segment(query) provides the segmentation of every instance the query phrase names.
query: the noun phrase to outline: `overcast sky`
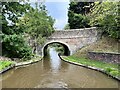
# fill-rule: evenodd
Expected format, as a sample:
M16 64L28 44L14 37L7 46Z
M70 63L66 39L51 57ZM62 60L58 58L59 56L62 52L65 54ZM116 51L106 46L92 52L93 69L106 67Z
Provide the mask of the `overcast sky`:
M55 19L55 22L54 27L57 29L63 29L66 24L67 24L68 20L68 15L67 17L68 12L69 2L46 2L45 4L49 14L50 15Z
M48 14L54 18L55 20L55 22L54 27L59 30L59 29L63 29L66 24L67 24L68 20L68 15L67 17L69 5L69 0L45 0L46 9L48 10ZM36 0L39 2L40 1L44 1L42 0ZM32 5L33 6L34 6L33 2Z

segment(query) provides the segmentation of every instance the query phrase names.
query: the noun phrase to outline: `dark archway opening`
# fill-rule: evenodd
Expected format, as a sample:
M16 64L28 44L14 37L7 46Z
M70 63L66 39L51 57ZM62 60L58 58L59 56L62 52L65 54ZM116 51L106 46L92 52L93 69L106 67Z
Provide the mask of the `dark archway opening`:
M54 44L58 44L62 46L63 46L64 50L62 51L64 51L62 55L69 56L70 54L70 50L67 45L64 44L59 42L51 42L53 43L48 43L43 49L43 56L47 56L48 52L47 50L50 45ZM60 52L59 54L61 54ZM54 46L53 45L53 47L54 47Z

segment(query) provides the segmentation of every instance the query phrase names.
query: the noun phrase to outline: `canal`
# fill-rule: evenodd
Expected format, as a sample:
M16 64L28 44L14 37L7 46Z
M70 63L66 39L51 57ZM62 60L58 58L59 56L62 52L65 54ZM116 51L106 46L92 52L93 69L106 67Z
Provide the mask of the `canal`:
M99 72L82 67L70 64L59 59L58 54L54 48L50 48L49 51L49 55L47 56L42 60L37 63L27 66L26 66L19 68L15 68L10 70L2 75L2 79L0 79L0 82L2 82L2 88L118 88L118 84L119 82Z

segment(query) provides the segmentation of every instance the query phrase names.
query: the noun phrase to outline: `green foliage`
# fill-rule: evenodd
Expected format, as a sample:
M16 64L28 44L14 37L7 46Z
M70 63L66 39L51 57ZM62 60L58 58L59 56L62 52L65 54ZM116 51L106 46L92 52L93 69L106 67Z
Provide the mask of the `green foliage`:
M109 72L116 70L114 68L106 67L104 70L109 73L111 73Z
M30 58L30 57L32 53L30 48L25 41L24 36L24 32L25 32L24 28L20 27L17 25L16 24L19 20L20 17L24 15L22 14L25 14L28 9L29 9L30 5L26 3L22 4L21 4L18 2L2 2L2 8L1 6L2 15L1 13L2 21L2 36L1 34L2 38L2 55L7 56L11 58Z
M47 11L45 7L45 5L36 3L36 8L34 9L35 8L31 8L29 12L25 14L26 15L22 17L18 24L19 25L23 26L22 25L24 24L25 25L26 33L28 33L32 38L36 40L37 43L38 41L38 44L42 44L45 40L45 38L51 35L54 30L53 27L54 21L51 16L49 16L47 15Z
M0 70L2 70L9 66L13 64L13 62L9 61L0 61Z
M68 13L68 22L71 30L72 29L84 28L87 27L85 28L90 27L89 23L90 21L88 20L90 19L86 17L88 16L86 16L89 11L90 13L90 9L92 5L92 3L90 2L76 2L72 1L70 4L69 10Z
M120 78L120 72L118 71L111 71L110 74L114 76L119 76Z
M27 41L29 36L31 40L32 39L35 46L36 48L37 47L38 44L42 44L45 40L54 30L53 31L53 27L54 19L53 21L52 17L47 15L47 10L46 10L44 5L42 4L38 5L38 3L36 3L36 8L32 8L28 2L26 2L23 0L22 2L25 4L20 4L22 3L15 1L17 2L2 2L2 8L1 6L2 15L1 13L0 17L2 20L2 32L0 36L2 36L2 50L2 54L11 58L28 58L32 57L32 50L28 44ZM35 51L36 49L35 47Z
M68 13L68 19L69 25L71 29L82 28L86 27L95 26L100 27L100 30L104 31L102 32L107 34L105 35L109 35L109 36L117 39L120 38L120 33L119 35L120 31L119 29L120 27L119 25L120 21L120 14L119 16L120 10L120 6L119 8L120 2L112 2L108 0L107 1L101 2L97 1L93 3L91 2L76 2L72 1L70 4L70 5Z
M120 70L119 72L118 67L117 69L115 68L108 67L104 69L106 72L114 76L119 76L120 78L120 72L119 74Z
M14 34L15 35L4 35L3 38L3 43L2 44L3 48L2 46L3 50L2 49L3 53L2 54L9 57L14 58L29 58L31 55L32 54L31 49L32 48L28 47L27 43L25 43L24 37L22 35L18 35Z
M87 58L83 57L77 57L74 55L70 56L67 56L69 57L65 56L61 57L65 60L72 61L70 62L75 62L79 64L82 64L86 66L90 66L103 70L105 70L103 71L111 75L116 77L120 77L120 72L118 68L118 64L106 63L101 61L91 60Z
M70 29L69 23L68 25L67 23L64 27L64 30L66 30Z
M59 54L64 55L65 50L64 49L62 45L61 47L57 47L55 48L58 53L59 51Z
M119 27L120 20L119 22L120 17L119 14L120 10L119 6L120 2L112 2L107 1L103 2L96 2L94 6L91 11L90 18L90 25L95 26L97 26L101 28L101 31L102 29L104 33L106 33L111 37L116 38L120 38L120 33L119 35L120 31L119 29L120 25Z
M90 8L92 7L93 3L94 2L77 2L73 0L74 1L71 1L69 5L70 5L69 10L69 11L73 11L73 13L80 14L84 15L90 12Z
M56 51L62 55L64 55L65 51L64 47L60 44L56 43L54 43L49 46L55 48Z
M86 28L91 26L87 25L89 24L89 20L85 15L73 13L71 13L73 12L69 13L69 17L71 17L69 20L69 25L71 29L85 28L86 26Z

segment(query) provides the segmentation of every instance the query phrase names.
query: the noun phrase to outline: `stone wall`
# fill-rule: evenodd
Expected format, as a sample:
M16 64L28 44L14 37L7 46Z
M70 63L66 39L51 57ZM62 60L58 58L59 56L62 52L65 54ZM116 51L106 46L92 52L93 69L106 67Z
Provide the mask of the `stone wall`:
M98 32L96 27L93 27L89 28L77 29L63 30L57 30L48 38L57 38L55 39L60 38L74 38L87 37L85 38L89 37L92 37L93 35L93 37L98 35Z
M88 52L88 58L90 58L92 60L96 60L110 63L120 63L120 54L118 53L109 53L95 52Z
M42 48L40 51L40 47L39 50L40 52L42 49L42 52L40 53L42 53L45 46L46 45L52 43L56 43L54 42L59 43L61 43L67 46L68 46L68 47L70 50L70 55L74 54L75 52L84 46L85 46L92 43L97 41L100 37L101 36L101 32L98 31L96 27L93 27L89 28L76 29L64 30L57 30L49 37L48 37L46 41L42 47Z

